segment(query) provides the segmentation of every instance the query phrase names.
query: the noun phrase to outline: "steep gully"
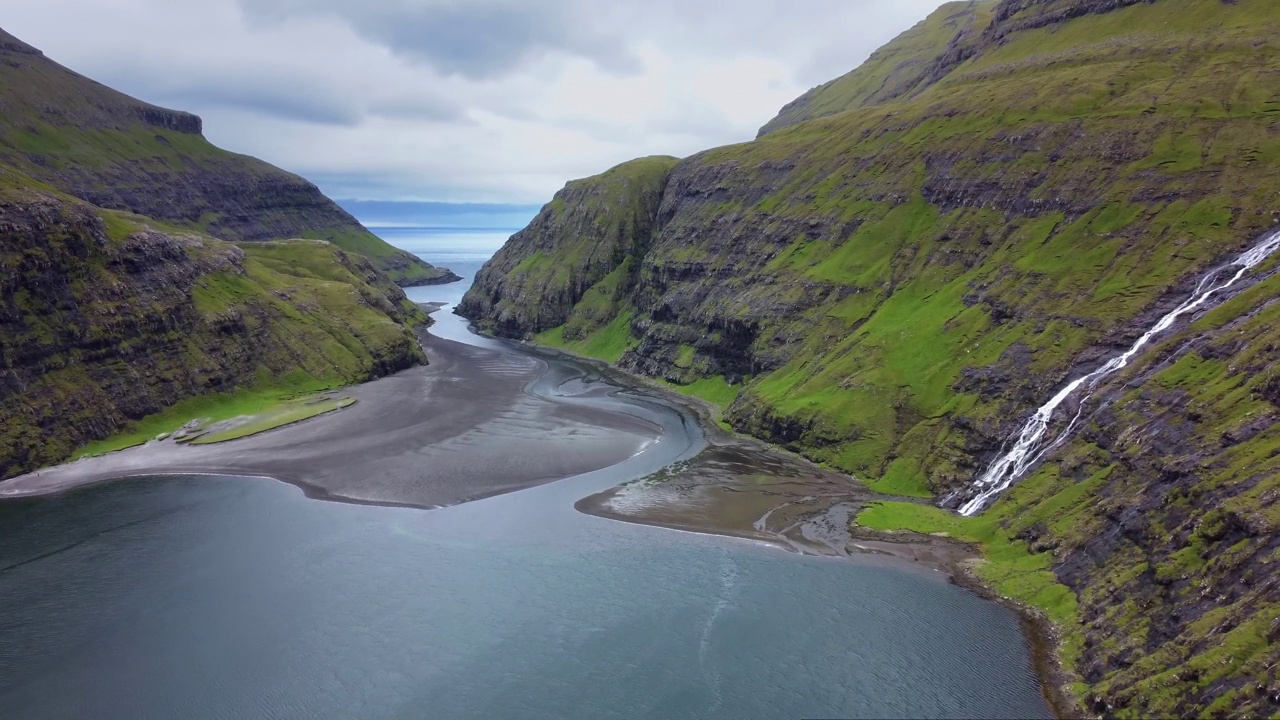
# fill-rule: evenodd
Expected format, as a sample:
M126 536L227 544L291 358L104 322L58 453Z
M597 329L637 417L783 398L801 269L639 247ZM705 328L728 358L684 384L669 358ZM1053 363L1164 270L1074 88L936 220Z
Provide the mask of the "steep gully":
M1213 269L1201 278L1193 293L1179 305L1161 317L1123 353L1113 358L1095 370L1070 382L1037 410L1022 427L1009 450L996 457L967 490L948 497L943 503L949 505L962 498L958 511L967 517L977 514L992 500L1024 476L1031 467L1068 438L1078 425L1087 403L1103 380L1122 369L1157 335L1170 328L1179 317L1205 307L1213 297L1237 283L1245 274L1271 256L1280 246L1280 229L1270 233L1231 262ZM1062 430L1048 442L1044 440L1057 409L1080 390L1085 393L1078 403L1075 414ZM1233 268L1235 272L1224 281L1222 276Z

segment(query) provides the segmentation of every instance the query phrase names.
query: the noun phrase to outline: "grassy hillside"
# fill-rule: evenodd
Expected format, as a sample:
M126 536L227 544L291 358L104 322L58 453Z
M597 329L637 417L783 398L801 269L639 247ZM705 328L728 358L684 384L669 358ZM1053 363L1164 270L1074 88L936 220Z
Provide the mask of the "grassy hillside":
M377 238L305 180L256 159L223 151L205 140L198 116L149 105L99 84L50 61L37 50L0 31L0 165L103 208L131 212L162 220L180 228L231 241L307 238L327 240L365 256L397 282L408 285L456 280L447 270L435 268Z
M663 203L664 224L641 270L646 279L633 299L648 320L631 361L686 355L723 375L755 378L732 414L741 426L771 434L776 423L799 431L790 441L822 459L868 478L924 490L949 488L975 471L973 459L1001 440L1023 411L1060 383L1083 352L1141 327L1144 316L1179 296L1189 280L1272 225L1280 164L1270 127L1280 89L1274 75L1263 71L1276 56L1274 12L1256 2L1212 7L1186 0L1162 0L1008 36L911 101L886 104L794 126L752 143L705 152L674 170ZM1176 11L1156 35L1119 34L1151 15ZM1193 49L1206 27L1214 29L1206 50Z
M635 284L594 333L572 339L556 328L513 325L498 330L617 353L619 365L683 384L714 381L742 389L725 415L730 424L850 472L884 492L938 497L971 481L1028 414L1074 374L1097 366L1188 293L1198 276L1280 222L1280 148L1275 129L1280 113L1280 6L1266 0L1004 0L995 4L948 5L853 73L814 92L780 124L754 142L711 150L684 160L671 171ZM1098 713L1177 716L1211 708L1264 716L1280 712L1274 678L1277 587L1273 452L1275 409L1269 323L1276 287L1268 266L1252 279L1267 278L1154 349L1123 378L1104 388L1083 432L976 522L953 521L1035 582L1016 594L1061 622L1082 693ZM937 529L938 516L882 511L865 519L878 527ZM596 208L593 223L609 223L608 210ZM545 255L537 261L555 268L562 257Z
M525 229L514 235L480 272L462 302L460 312L477 320L483 329L510 335L534 333L562 325L563 340L578 340L612 322L636 280L640 260L647 251L656 223L656 214L669 173L679 160L669 157L649 157L627 162L596 176L568 183Z
M411 327L428 319L364 258L322 241L295 240L237 245L179 230L147 218L93 207L7 170L0 170L0 267L0 363L5 369L0 389L0 479L63 459L85 444L130 429L189 397L215 398L247 393L283 395L361 381L426 361Z
M778 115L760 129L761 136L798 123L913 95L921 90L945 70L948 63L959 59L959 50L989 27L996 5L995 0L964 0L943 4L925 19L872 54L865 63L849 73L812 89L782 108Z

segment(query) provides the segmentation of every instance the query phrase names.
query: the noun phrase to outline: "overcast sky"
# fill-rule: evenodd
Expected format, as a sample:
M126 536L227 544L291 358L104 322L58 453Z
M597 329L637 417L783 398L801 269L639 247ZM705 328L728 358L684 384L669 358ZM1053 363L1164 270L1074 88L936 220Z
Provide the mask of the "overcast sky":
M924 17L939 0L738 0L734 2L533 0L36 0L7 4L0 26L77 71L144 100L200 114L209 139L227 149L252 154L308 177L337 198L542 203L569 179L597 173L623 160L650 154L687 155L709 147L747 140L784 104L810 87L851 70L874 49Z

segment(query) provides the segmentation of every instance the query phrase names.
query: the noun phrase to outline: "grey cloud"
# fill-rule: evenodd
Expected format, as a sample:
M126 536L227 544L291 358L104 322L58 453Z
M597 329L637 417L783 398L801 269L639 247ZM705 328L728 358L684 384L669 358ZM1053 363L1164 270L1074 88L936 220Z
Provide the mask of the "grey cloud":
M285 90L285 86L275 86L262 83L238 82L234 81L212 84L192 84L174 92L169 95L176 100L199 104L217 104L232 108L251 111L283 119L331 125L356 126L362 117L361 109L356 105L331 96L309 93L305 89Z
M453 1L373 0L357 3L340 0L239 0L246 17L277 22L291 17L328 16L339 18L367 40L384 46L398 54L428 64L441 73L475 80L497 78L516 69L525 61L553 51L589 59L603 69L620 75L640 71L640 64L621 36L592 21L591 6L581 6L573 0L560 0L536 4L514 0Z
M464 108L457 103L446 99L424 95L376 101L370 104L369 112L374 115L392 119L459 124L474 124L472 120Z
M151 63L132 65L118 65L104 73L121 86L130 88L142 97L158 103L193 109L219 107L252 112L276 118L324 125L355 126L368 114L389 118L442 123L467 124L471 122L466 110L455 101L426 92L407 96L368 100L317 76L276 68L185 68L180 74Z
M321 180L327 191L343 197L401 197L542 202L568 178L588 175L629 157L658 152L680 155L747 138L784 103L810 86L848 72L874 48L924 17L940 0L739 0L731 5L671 0L208 0L45 0L17 4L6 16L6 28L77 70L145 100L201 112L215 141ZM653 93L652 105L633 98L621 109L579 96L615 79L561 64L536 62L543 57L580 59L613 76L642 70L637 92ZM720 87L707 98L696 94L712 77L741 87ZM772 93L766 104L734 91L750 87ZM669 85L645 84L648 76L670 78ZM677 72L697 81L685 86ZM368 122L371 117L405 122Z
M103 76L149 101L188 108L222 107L248 111L283 119L330 125L353 126L359 123L364 111L357 99L348 97L314 77L260 68L185 67L180 70L151 63L117 64L101 72Z
M420 178L399 176L393 173L383 172L354 172L312 172L307 174L308 179L315 183L327 194L332 197L359 199L381 199L398 198L404 193L406 188L412 188L424 198L451 198L456 189L443 185L425 185Z

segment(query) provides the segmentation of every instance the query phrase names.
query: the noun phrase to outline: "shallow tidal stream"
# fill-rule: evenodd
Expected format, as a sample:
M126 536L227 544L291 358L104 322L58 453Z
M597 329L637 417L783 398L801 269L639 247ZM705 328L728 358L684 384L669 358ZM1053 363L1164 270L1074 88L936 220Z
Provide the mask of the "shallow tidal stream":
M1017 615L929 573L881 559L804 556L761 542L654 528L579 513L574 502L697 454L702 436L676 409L622 393L611 401L665 429L661 439L622 464L539 487L436 510L365 506L309 499L297 487L265 479L184 475L110 482L56 496L0 502L0 718L330 718L575 717L592 718L1043 717L1048 715ZM596 394L573 363L553 361L543 383L569 383L575 394ZM459 320L439 314L438 334L465 338Z

